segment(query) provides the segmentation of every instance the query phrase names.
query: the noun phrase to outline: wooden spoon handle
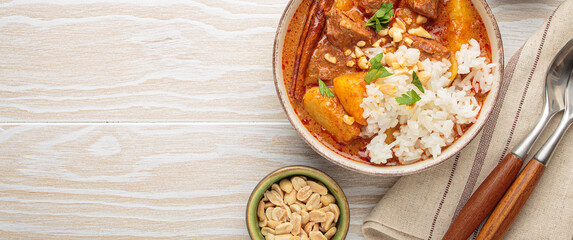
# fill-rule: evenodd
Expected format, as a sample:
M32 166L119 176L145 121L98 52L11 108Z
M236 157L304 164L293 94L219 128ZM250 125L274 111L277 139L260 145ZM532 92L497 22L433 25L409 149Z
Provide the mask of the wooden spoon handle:
M505 157L487 177L474 193L462 209L450 226L443 239L448 240L467 239L473 232L483 221L496 205L517 175L523 163L524 162L515 155L511 153Z
M505 234L518 215L521 210L532 193L535 187L539 181L545 169L545 166L535 159L531 159L523 170L516 179L496 207L486 222L477 238L479 240L488 239L502 239Z

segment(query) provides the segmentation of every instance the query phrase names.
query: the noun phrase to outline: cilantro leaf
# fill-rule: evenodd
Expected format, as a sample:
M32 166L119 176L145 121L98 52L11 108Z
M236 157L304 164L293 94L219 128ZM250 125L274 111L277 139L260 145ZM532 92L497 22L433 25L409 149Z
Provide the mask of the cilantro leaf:
M422 84L419 79L419 78L416 73L417 72L413 72L413 77L412 84L413 84L423 93L425 93L425 91Z
M402 94L402 96L396 98L396 100L399 104L400 105L411 105L415 103L420 100L421 100L421 98L412 88L412 90L405 92L408 94Z
M370 59L371 67L368 72L364 79L366 83L370 83L375 80L379 78L383 78L392 75L392 73L389 73L385 67L381 64L381 61L383 57L383 53L381 53Z
M383 67L381 61L384 56L383 52L381 53L380 53L371 59L370 60L370 61L372 68L379 68Z
M380 8L368 21L365 25L365 27L372 27L378 32L388 27L388 24L394 14L393 5L392 3L383 3Z
M321 95L329 97L334 97L335 95L321 79L318 79L319 89Z

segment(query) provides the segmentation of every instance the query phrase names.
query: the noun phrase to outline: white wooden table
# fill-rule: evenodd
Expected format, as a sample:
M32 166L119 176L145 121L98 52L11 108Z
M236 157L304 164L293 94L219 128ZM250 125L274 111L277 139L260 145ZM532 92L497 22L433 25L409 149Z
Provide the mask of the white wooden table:
M276 26L288 0L158 0L148 1L126 0L0 0L0 238L146 238L248 239L244 218L246 203L251 191L260 179L276 168L297 164L313 166L324 171L338 181L347 195L351 208L351 227L348 239L361 239L360 227L365 216L397 179L361 175L331 164L312 151L298 136L285 117L275 92L271 67L272 46ZM499 23L505 48L506 61L558 6L561 0L491 0L490 4Z

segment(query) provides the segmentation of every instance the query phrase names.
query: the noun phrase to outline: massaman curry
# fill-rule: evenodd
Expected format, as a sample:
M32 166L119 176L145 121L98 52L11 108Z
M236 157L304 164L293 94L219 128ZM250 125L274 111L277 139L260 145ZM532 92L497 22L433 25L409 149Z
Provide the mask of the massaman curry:
M474 106L468 110L480 112L475 106L481 106L488 91L481 91L476 79L483 69L474 67L458 72L458 62L465 57L456 53L462 49L466 52L473 47L475 54L472 59L478 59L486 64L491 62L491 50L485 26L470 0L304 0L298 8L291 21L285 39L282 62L283 76L290 100L300 120L313 135L331 149L351 159L383 166L404 164L429 158L448 146L464 132L474 122L468 121L447 122L460 118L453 114L446 115L443 122L426 128L431 129L438 125L446 130L428 130L424 133L406 133L406 129L399 129L407 124L412 128L425 124L423 120L411 122L403 116L413 115L416 107L425 104L432 107L431 117L439 118L444 104L438 105L441 94L449 88L464 89L469 100ZM374 112L386 112L391 107L383 107L391 103L396 112L391 127L377 129L379 133L364 134L368 125L375 123L381 126L384 119L374 120ZM383 145L388 148L389 155L381 161L370 161L375 147L379 148ZM378 101L380 109L365 113L367 98L386 98ZM412 148L403 148L398 144L409 145L405 139L393 144L407 134L420 134L425 137L414 138ZM383 144L366 148L379 135L384 135ZM408 159L409 151L419 152L408 161L401 161L398 156ZM449 139L430 146L432 137ZM448 79L440 86L430 82ZM433 91L436 99L430 100L427 94ZM429 109L421 109L414 114L424 114ZM460 69L470 63L460 63ZM438 146L438 150L432 150L434 145ZM471 46L470 41L478 42ZM444 69L439 72L440 65Z

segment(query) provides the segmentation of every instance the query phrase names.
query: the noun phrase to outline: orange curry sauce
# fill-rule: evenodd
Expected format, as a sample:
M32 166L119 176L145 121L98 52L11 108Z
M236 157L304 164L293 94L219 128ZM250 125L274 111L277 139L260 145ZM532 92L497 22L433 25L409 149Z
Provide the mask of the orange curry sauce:
M436 37L436 39L452 50L457 45L448 42L450 34L461 35L468 40L472 38L478 41L482 51L481 55L485 57L491 62L491 48L485 27L479 15L470 0L465 0L472 8L474 19L471 23L472 31L459 32L457 26L451 26L455 23L450 22L444 12L448 10L447 0L442 0L439 10L439 17L435 20L430 20L426 23L422 25L426 30ZM347 143L337 141L333 136L310 117L303 107L302 101L289 97L291 103L300 120L305 126L318 140L331 149L340 154L354 160L374 165L379 165L371 163L366 152L366 145L370 142L371 138L363 138L359 137ZM309 10L311 4L313 0L303 0L294 15L288 27L282 54L282 60L283 78L287 89L291 87L294 61L299 41ZM388 166L401 165L396 158L391 158L387 163L379 166ZM394 6L395 16L399 15L402 8L407 8L401 3ZM476 93L476 98L481 105L486 97ZM327 85L332 86L332 81L325 81ZM462 127L464 132L471 124ZM356 66L356 72L364 71ZM396 49L391 47L388 51L395 51ZM323 30L323 37L322 41L326 41ZM353 11L360 11L355 6ZM369 16L364 16L366 21ZM308 85L307 89L314 86ZM390 24L391 27L394 20Z

